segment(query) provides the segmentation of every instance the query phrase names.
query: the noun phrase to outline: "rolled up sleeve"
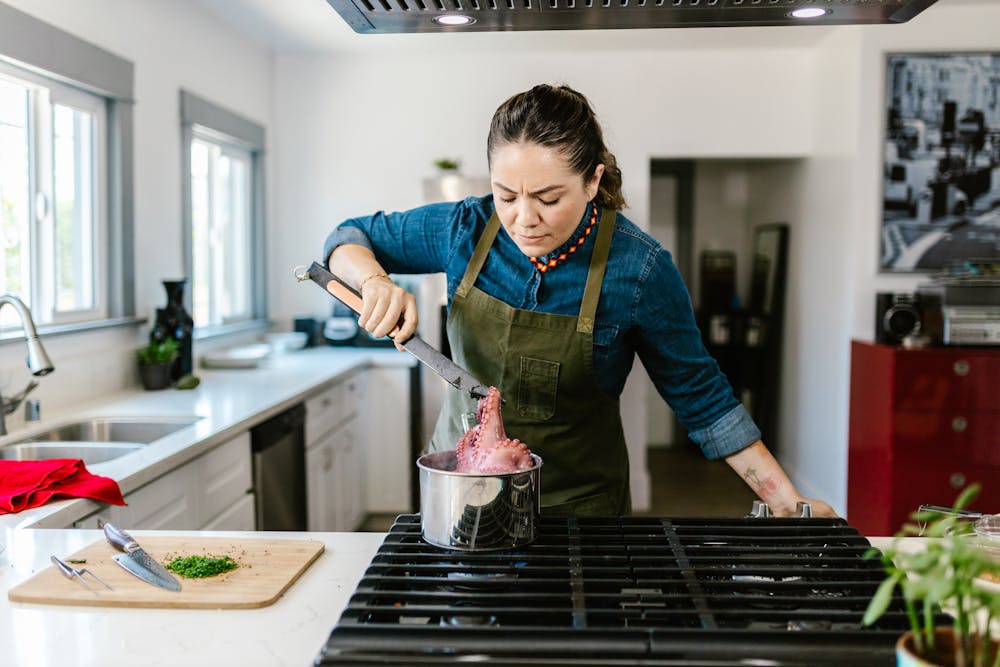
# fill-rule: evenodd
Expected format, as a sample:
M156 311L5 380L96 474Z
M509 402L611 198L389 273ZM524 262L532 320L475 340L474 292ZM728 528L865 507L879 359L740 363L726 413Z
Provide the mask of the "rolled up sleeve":
M328 264L329 257L334 250L341 245L352 244L360 245L372 250L372 245L364 231L357 227L349 225L343 224L333 230L328 236L324 244L323 256L325 264Z
M698 444L706 458L713 460L730 456L759 440L761 436L760 430L742 405L738 405L706 428L696 429L689 432L689 437Z
M327 238L324 247L324 259L328 259L333 250L344 244L358 244L370 249L383 267L390 273L413 274L434 273L444 270L452 247L459 232L469 226L470 212L477 206L482 206L482 199L470 198L462 202L435 203L400 212L378 212L373 215L349 219L340 224Z

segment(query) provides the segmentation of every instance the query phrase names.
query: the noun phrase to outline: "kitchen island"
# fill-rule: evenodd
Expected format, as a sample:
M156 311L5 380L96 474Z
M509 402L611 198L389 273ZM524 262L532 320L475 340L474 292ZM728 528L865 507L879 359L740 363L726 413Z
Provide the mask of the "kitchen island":
M7 591L49 566L50 554L65 556L104 538L100 531L90 530L21 529L8 534L7 550L0 555L0 583L5 591L0 604L0 642L5 667L89 666L130 664L146 666L179 665L306 666L317 656L384 536L377 533L306 533L134 531L140 544L144 537L175 536L275 539L309 539L323 541L325 550L275 604L258 609L210 610L88 607L10 602ZM871 538L873 545L885 548L889 538ZM66 586L79 586L78 582L66 580Z

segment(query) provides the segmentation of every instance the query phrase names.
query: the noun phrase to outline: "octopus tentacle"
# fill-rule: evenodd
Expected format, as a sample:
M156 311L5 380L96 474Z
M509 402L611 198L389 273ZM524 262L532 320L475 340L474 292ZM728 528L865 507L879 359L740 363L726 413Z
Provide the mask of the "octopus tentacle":
M527 470L533 466L530 449L518 439L507 438L503 425L500 408L501 403L499 390L491 386L488 395L479 400L477 407L478 422L461 437L456 447L457 463L456 471L492 474L499 474Z

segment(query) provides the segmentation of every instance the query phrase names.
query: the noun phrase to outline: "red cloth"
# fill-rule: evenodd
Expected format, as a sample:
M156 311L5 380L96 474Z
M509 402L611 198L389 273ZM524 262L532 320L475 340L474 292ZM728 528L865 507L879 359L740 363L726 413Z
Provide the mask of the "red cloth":
M119 486L113 479L89 473L81 459L50 459L35 461L0 460L0 515L18 512L43 505L51 499L74 498L87 498L118 505L125 505Z

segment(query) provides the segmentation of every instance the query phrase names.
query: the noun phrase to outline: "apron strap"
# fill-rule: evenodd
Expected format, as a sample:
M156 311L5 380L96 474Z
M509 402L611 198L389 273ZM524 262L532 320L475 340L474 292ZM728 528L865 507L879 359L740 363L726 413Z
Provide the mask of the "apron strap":
M581 333L593 333L597 308L609 253L610 245L617 217L617 211L602 211L600 220L598 224L598 231L577 323L577 331Z
M494 210L476 246L456 293L460 297L466 297L475 283L500 227L500 221Z
M612 237L617 216L617 211L603 211L598 222L598 231L577 323L577 331L583 333L593 333L595 317L606 267ZM494 210L479 240L456 292L457 296L466 297L475 283L500 227L500 221Z

